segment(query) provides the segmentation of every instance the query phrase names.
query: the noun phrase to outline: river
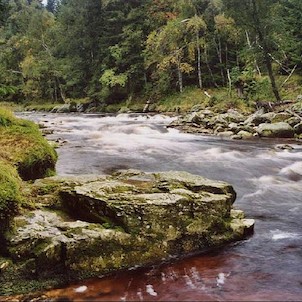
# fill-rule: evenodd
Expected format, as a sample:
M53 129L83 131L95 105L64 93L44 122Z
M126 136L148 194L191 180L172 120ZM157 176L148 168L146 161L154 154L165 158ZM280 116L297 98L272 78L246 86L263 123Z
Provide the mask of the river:
M302 300L302 145L295 141L269 140L236 141L207 136L180 133L176 129L165 128L174 118L161 115L152 116L148 115L124 114L116 116L73 114L75 115L31 113L25 113L20 116L46 125L53 133L48 135L48 139L64 142L58 150L59 158L56 171L59 175L82 174L107 174L117 169L129 168L152 171L181 170L219 180L227 181L233 185L238 195L234 206L245 211L247 217L256 219L255 234L245 240L208 254L201 254L148 268L126 271L102 278L97 278L48 292L46 296L59 298L67 297L72 300L107 301L235 301L279 301ZM278 146L285 143L291 146L293 150L284 150Z

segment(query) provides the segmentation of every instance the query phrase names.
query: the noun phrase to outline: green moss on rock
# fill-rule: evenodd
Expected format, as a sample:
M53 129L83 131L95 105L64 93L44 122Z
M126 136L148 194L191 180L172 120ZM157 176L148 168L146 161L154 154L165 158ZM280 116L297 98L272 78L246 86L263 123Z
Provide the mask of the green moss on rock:
M27 180L40 178L52 175L55 169L55 164L57 159L57 155L53 147L49 145L41 133L38 126L32 122L16 118L9 112L0 108L0 142L1 146L0 155L0 159L16 166L19 173L22 179Z
M4 226L9 220L12 216L16 214L19 205L21 201L21 192L20 194L21 181L17 173L15 168L5 163L0 161L0 226L4 227Z

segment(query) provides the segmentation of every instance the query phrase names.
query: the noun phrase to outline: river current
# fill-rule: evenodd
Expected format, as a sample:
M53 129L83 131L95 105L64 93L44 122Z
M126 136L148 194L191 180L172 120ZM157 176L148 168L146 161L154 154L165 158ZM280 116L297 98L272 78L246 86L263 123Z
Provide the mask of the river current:
M74 300L105 301L261 301L302 301L302 145L295 141L269 140L235 141L213 137L181 133L177 130L166 127L174 118L161 115L134 115L123 114L116 116L75 114L75 115L29 113L18 114L23 117L45 125L54 132L46 137L50 140L64 142L58 150L59 158L56 171L59 175L82 174L108 174L115 170L129 168L152 171L180 170L231 183L237 192L237 199L234 206L245 211L247 217L256 219L254 235L245 240L210 253L197 255L148 268L125 271L107 277L88 280L46 293L50 297L67 297ZM284 144L288 144L293 150L278 148Z

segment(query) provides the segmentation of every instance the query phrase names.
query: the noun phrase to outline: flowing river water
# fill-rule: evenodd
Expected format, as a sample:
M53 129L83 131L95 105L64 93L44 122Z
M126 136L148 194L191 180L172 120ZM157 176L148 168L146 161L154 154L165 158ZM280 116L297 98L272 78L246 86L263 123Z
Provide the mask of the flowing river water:
M148 268L125 271L105 277L88 280L46 293L46 297L84 301L224 301L291 301L302 300L302 145L294 141L261 140L245 141L224 140L220 138L182 133L174 129L166 128L173 118L161 115L123 115L113 116L74 114L76 115L25 113L21 117L42 123L54 131L47 139L66 141L58 150L57 174L61 175L76 174L107 174L117 169L133 168L148 171L182 170L214 179L226 181L233 185L238 195L234 206L245 211L247 217L256 219L254 236L210 253L197 255ZM285 143L291 146L293 150L284 150L278 146Z

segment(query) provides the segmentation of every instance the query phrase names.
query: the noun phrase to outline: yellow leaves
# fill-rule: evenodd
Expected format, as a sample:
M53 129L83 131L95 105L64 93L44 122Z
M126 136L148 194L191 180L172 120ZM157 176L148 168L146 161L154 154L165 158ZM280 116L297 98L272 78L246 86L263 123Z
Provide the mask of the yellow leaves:
M145 54L146 60L145 66L148 68L156 66L156 71L162 72L177 69L182 73L190 74L195 68L191 65L195 64L197 48L199 48L203 46L205 42L204 37L200 36L206 31L206 24L201 16L195 16L186 20L175 19L168 21L166 25L159 30L151 32L147 38Z
M188 45L188 57L190 61L194 61L195 59L196 49L196 45L192 43Z
M214 17L216 33L230 42L234 42L235 43L239 41L240 35L238 28L236 26L234 19L227 17L223 14L221 14Z
M223 14L219 14L214 17L215 25L217 30L222 30L226 27L231 27L235 26L235 23L233 19L231 18L225 17L225 15Z
M186 73L188 74L194 70L194 69L190 64L186 63L180 63L179 66L179 70L180 68L181 72Z
M189 63L181 62L182 58L182 57L179 56L175 54L175 55L166 56L157 66L160 71L165 71L172 67L172 66L176 66L181 72L186 73L188 74L194 70L194 69Z
M29 56L28 54L20 64L20 66L22 70L24 75L27 76L31 73L31 69L35 62L35 59L33 55L29 54Z
M202 17L195 15L195 16L191 18L186 22L187 28L189 31L196 32L205 31L207 28L207 26L205 22Z

